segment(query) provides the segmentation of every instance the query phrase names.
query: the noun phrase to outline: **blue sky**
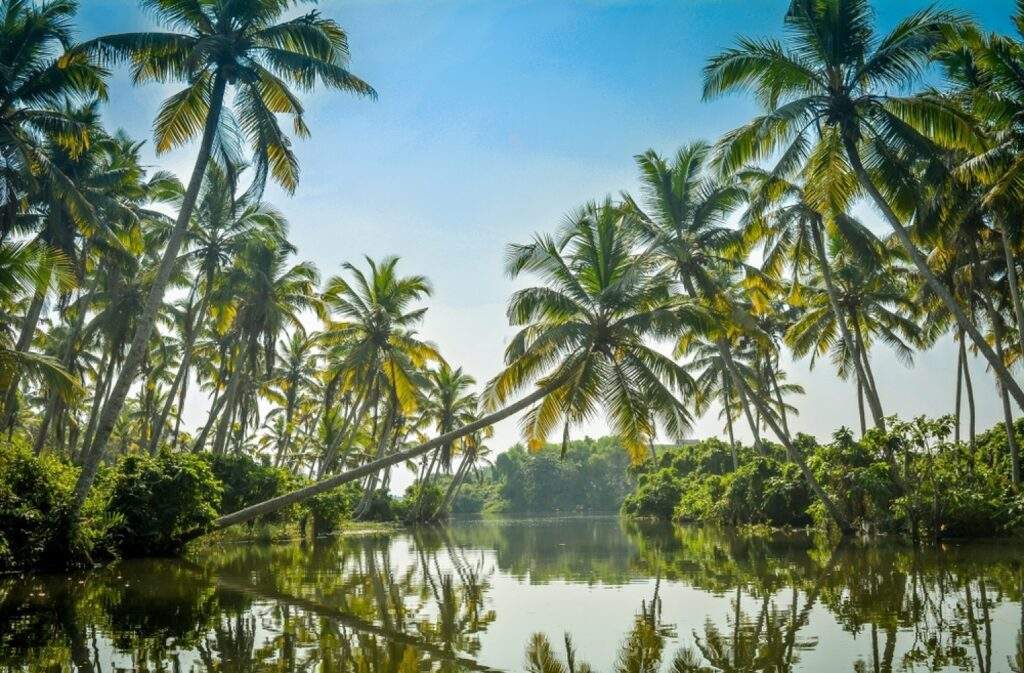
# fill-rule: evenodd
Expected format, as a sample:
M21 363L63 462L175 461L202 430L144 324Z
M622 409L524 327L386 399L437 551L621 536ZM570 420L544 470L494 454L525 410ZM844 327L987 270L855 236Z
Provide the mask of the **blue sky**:
M436 290L423 330L454 363L462 364L481 381L497 372L509 333L503 305L513 287L501 268L505 245L555 227L564 213L585 201L636 188L632 156L652 147L666 154L695 139L713 139L750 117L755 106L740 96L705 103L700 100L700 71L707 59L741 35L779 34L785 0L580 0L561 2L553 0L323 0L318 8L349 31L353 70L379 91L377 102L321 91L305 98L312 139L296 143L303 179L293 197L270 188L266 196L287 214L300 258L315 261L326 278L345 260L398 253L407 272L428 274ZM949 412L955 363L952 345L945 343L918 357L917 367L909 372L880 347L875 358L884 405L908 414ZM824 436L840 424L857 424L853 392L823 364L811 373L802 361L791 366L791 377L808 387L797 428ZM176 89L168 84L132 88L123 71L115 76L106 115L109 124L148 140L158 102ZM81 0L80 37L152 28L155 24L129 0ZM972 14L988 30L1009 32L1013 0L945 3ZM885 27L927 3L914 0L875 2L879 25ZM191 146L151 161L186 176L195 152ZM979 364L981 420L986 425L996 420L996 399ZM500 426L494 444L503 448L516 439L514 423ZM718 433L720 423L708 417L697 424L698 436ZM594 435L603 431L598 424L585 430Z

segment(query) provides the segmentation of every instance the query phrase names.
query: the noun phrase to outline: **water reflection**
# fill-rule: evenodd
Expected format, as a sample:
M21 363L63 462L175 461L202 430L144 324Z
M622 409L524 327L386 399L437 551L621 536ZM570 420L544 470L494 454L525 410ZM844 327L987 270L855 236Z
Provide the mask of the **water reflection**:
M125 562L72 576L13 576L0 578L0 671L332 672L533 670L538 671L765 671L842 670L883 672L960 670L1024 672L1024 576L1019 549L1005 543L919 550L894 543L834 546L805 535L745 536L721 530L631 524L609 518L524 522L483 522L397 534L323 540L315 544L227 545L201 552L189 559ZM532 593L547 598L540 621L559 625L533 636L539 616L525 607ZM621 620L590 618L611 598ZM618 644L618 652L602 651L601 643Z

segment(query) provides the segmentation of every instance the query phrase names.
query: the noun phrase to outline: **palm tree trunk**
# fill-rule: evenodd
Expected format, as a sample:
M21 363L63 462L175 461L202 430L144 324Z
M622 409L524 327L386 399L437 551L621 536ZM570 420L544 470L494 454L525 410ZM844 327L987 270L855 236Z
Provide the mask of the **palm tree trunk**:
M347 453L354 441L358 427L373 397L372 390L368 389L364 394L357 395L343 424L334 442L328 446L320 465L318 472L318 477L323 478L329 471L333 470L339 454L339 449L344 441L345 447L344 453Z
M844 136L843 141L852 167L862 186L872 198L894 231L897 238L922 277L941 300L945 307L956 320L959 325L971 338L975 346L983 355L999 379L1004 384L1019 406L1024 410L1024 392L1014 379L976 326L966 315L949 290L933 272L924 256L910 238L909 234L895 213L872 181L862 163L856 143L850 138Z
M969 367L969 360L967 356L966 345L962 331L960 345L963 357L963 367L964 383L967 400L968 412L968 423L969 445L971 449L974 449L976 442L976 407L972 379Z
M212 450L215 455L223 453L232 419L235 414L237 405L237 394L244 368L243 358L239 356L236 360L235 367L225 393L225 409L218 424Z
M820 221L812 224L812 236L820 268L832 310L846 346L850 353L856 353L856 348L848 326L846 322L846 316L839 303L839 299L832 275L830 265L824 244ZM867 397L873 421L876 427L884 431L885 427L884 415L877 399L868 393ZM860 362L855 359L855 373L862 389L866 392L868 388L866 375Z
M206 443L206 439L216 423L227 399L226 390L219 394L215 395L205 424L193 444L192 451L197 452L201 451Z
M79 455L84 456L88 451L95 430L103 400L107 393L112 377L112 349L104 349L97 371L97 375L94 384L94 395Z
M292 430L292 420L294 415L295 399L296 392L293 387L289 392L285 412L285 422L284 435L277 448L275 459L275 466L280 466L289 448Z
M1007 442L1011 458L1011 476L1014 489L1020 489L1021 477L1020 450L1016 437L1011 404L1005 388L997 379L997 385L1000 394L1005 428L1007 436ZM1002 342L1002 328L996 327L996 334L995 343L997 351L1000 357L1004 357Z
M739 373L732 361L731 355L729 351L729 346L720 338L717 343L720 355L727 364L729 376L734 379L743 410L752 433L754 446L756 450L763 453L763 448L761 442L759 425L754 419L750 407L750 402L748 398L747 386L742 382L735 380Z
M731 387L729 383L729 376L727 372L723 370L722 374L723 386L725 393L725 407L727 431L729 439L732 462L734 471L738 470L738 458L736 444L734 434L733 423L730 406L731 398Z
M863 437L866 433L866 421L865 416L864 395L863 384L859 379L856 383L859 419L861 435Z
M201 325L208 301L209 292L205 293L195 314L193 324L188 325L188 335L183 346L182 359L177 373L168 392L167 399L161 411L155 427L154 435L150 447L150 453L155 453L165 425L180 386L187 387L187 381L196 331ZM200 274L197 274L197 278L191 290L193 297L198 288ZM192 303L191 297L188 304L191 309ZM181 417L180 407L177 418ZM184 392L180 397L184 399ZM178 432L175 428L175 437Z
M958 347L954 413L954 437L956 445L961 443L961 418L963 378L963 370L966 365L965 358L966 353L962 334L961 332Z
M302 502L321 493L327 492L341 485L375 473L387 467L415 458L513 415L539 401L566 383L568 376L550 381L529 395L514 403L453 431L443 434L425 443L389 455L374 461L291 492L245 508L221 517L213 523L212 529L220 529L248 521L295 503ZM194 536L202 535L205 531L195 531Z
M1005 218L999 218L1003 248L1007 270L1007 278L1018 331L1018 345L1021 349L1022 356L1024 356L1024 308L1022 304L1016 268L1016 261L1013 254L1009 231Z
M466 473L468 472L469 460L469 453L463 455L463 459L445 495L434 516L437 517L448 511L455 497L460 489Z
M173 229L170 235L130 346L109 399L102 409L96 435L87 454L83 456L82 468L75 486L74 516L78 515L94 480L111 434L145 354L158 312L163 302L165 290L178 259L178 254L191 218L205 173L220 120L226 87L225 75L218 69L214 81L203 136L196 162Z
M774 394L776 398L776 402L779 408L780 419L782 423L782 427L787 436L791 436L784 401L781 392L777 377L773 369L770 369L771 365L767 365L766 375L770 380L770 384L774 390Z
M807 465L803 457L794 445L787 434L783 432L771 415L761 408L763 403L756 395L749 395L761 412L766 422L785 447L789 459L797 465L808 484L825 506L832 518L844 534L852 533L854 529L845 516L832 499L823 489ZM724 355L728 367L742 392L747 386L746 381L740 377L737 369L730 355L726 349Z
M877 409L883 420L883 424L879 428L885 431L884 416L876 382L867 352L867 348L864 342L860 326L855 313L851 312L851 320L856 348L853 355L860 362L861 368L865 375L867 384L865 391L870 407Z

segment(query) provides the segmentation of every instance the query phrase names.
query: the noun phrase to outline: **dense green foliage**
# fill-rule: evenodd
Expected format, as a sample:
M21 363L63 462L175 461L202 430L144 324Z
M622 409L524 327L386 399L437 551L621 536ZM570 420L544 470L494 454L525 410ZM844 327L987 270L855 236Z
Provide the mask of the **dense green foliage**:
M1024 497L1015 491L1007 476L1009 457L1005 430L1000 424L979 436L975 446L949 441L950 418L930 421L923 418L905 424L892 419L889 432L871 431L858 441L847 429L838 430L829 443L820 444L805 434L796 440L819 481L838 503L846 517L863 530L933 537L979 537L1005 535L1024 528ZM781 447L766 444L763 454L750 447L738 448L739 468L733 471L728 446L719 440L708 440L666 451L655 464L640 468L635 490L623 501L622 512L631 517L654 517L679 521L800 527L817 524L827 525L830 519L794 464L787 461ZM1024 422L1017 422L1017 435L1024 440Z
M56 563L63 556L71 556L81 559L88 551L92 541L86 531L76 525L72 509L73 487L77 469L51 456L36 457L27 448L12 444L0 444L0 569Z
M615 437L569 441L563 456L561 446L549 445L536 452L530 452L519 444L498 455L491 470L483 471L475 482L465 484L452 505L453 513L470 514L485 511L494 512L544 514L604 513L618 511L623 500L632 488L632 479L629 473L630 460Z
M206 530L218 514L223 488L205 459L194 454L162 452L155 456L132 454L122 459L112 471L107 510L114 519L109 540L119 552L132 555L157 555L175 553L193 534Z

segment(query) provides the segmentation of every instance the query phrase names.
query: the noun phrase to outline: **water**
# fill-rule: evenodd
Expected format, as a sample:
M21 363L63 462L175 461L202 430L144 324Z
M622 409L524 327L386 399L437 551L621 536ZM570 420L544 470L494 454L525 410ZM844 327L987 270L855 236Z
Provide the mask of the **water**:
M1023 671L1022 548L1006 543L979 543L918 550L894 543L850 544L834 548L801 534L746 538L724 530L631 524L613 518L464 522L445 528L324 540L317 544L231 544L200 552L185 560L127 561L71 576L0 576L0 671L195 671L244 672L285 671L522 671L533 633L545 633L557 658L564 659L563 633L571 634L577 657L599 671L759 671Z

